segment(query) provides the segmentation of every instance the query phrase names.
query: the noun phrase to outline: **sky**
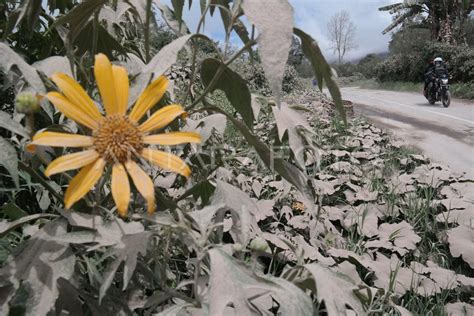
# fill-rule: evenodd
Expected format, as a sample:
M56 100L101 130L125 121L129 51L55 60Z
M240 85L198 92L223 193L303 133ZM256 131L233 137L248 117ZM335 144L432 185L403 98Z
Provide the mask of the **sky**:
M327 23L332 16L342 10L348 11L354 24L356 25L356 42L359 44L357 49L348 53L344 59L348 61L361 58L370 53L380 53L388 51L388 43L391 38L390 34L382 35L383 29L391 23L392 19L388 12L382 12L378 11L379 7L393 3L400 2L396 0L289 0L294 8L295 25L311 35L317 40L321 48L327 59L331 60L335 57L330 49L330 45L327 34ZM215 39L222 40L224 35L223 30L223 26L218 12L215 16L206 18L206 22L204 33ZM195 31L200 17L199 1L193 1L193 5L190 11L186 10L184 14L184 19L190 29ZM232 38L233 44L240 45L238 38L236 36ZM171 0L161 0L165 4L170 4Z

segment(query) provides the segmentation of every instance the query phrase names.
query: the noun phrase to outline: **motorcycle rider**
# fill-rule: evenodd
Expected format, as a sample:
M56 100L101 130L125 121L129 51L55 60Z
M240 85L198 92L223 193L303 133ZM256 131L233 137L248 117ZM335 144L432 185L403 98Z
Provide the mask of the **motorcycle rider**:
M444 61L441 57L436 57L429 65L426 71L425 72L425 85L424 89L425 97L429 98L428 97L429 93L433 92L432 91L433 83L435 78L447 73L447 67Z

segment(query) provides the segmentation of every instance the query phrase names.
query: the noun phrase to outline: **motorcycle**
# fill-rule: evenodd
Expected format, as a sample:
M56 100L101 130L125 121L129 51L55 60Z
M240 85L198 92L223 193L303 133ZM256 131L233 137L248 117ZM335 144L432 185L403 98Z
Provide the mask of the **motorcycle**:
M426 93L425 91L425 96L431 105L433 105L437 102L441 102L445 108L449 107L451 102L451 95L449 83L449 77L447 73L445 73L438 76L434 76L432 81L428 88Z

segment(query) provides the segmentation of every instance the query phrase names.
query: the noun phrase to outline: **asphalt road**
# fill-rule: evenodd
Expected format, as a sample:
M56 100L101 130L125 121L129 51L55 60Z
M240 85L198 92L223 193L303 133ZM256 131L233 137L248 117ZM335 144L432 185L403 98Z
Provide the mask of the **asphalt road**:
M376 90L370 90L355 88L342 88L343 99L353 101L355 113L364 115L377 125L391 131L397 137L403 140L408 144L420 150L433 161L447 165L456 173L460 174L465 173L467 177L474 179L474 102L453 99L449 108L444 108L441 103L430 105L421 93L410 93Z

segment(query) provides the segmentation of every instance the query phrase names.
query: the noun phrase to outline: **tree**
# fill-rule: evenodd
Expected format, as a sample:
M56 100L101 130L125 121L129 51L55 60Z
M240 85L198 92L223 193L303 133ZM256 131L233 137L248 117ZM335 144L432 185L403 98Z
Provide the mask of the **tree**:
M437 41L452 44L456 44L460 42L464 42L466 33L464 27L465 22L474 8L474 3L470 0L406 0L399 3L389 5L379 8L380 11L388 11L394 16L393 21L383 32L384 35L399 26L404 26L408 23L414 22L431 30L431 39Z
M408 54L421 51L431 42L430 33L428 29L424 28L416 27L416 25L407 25L402 29L392 34L392 38L389 44L389 52L392 54Z
M356 28L354 24L350 19L350 15L346 10L342 10L331 18L328 24L329 39L331 43L331 48L333 49L335 56L337 53L339 64L342 64L343 59L347 52L357 48L357 46L355 42Z
M470 18L470 19L466 21L465 29L466 39L468 46L473 47L474 47L474 18Z

